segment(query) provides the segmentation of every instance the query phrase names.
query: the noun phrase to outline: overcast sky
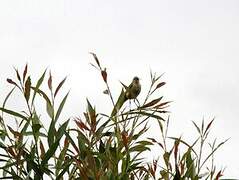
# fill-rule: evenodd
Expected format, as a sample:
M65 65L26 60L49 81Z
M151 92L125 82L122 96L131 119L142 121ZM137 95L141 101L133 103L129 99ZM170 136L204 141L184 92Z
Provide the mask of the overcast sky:
M172 113L171 118L171 132L188 138L194 132L191 119L199 123L203 117L208 121L216 117L213 133L220 141L230 137L230 141L222 148L216 157L219 161L219 167L227 166L225 176L239 178L238 152L239 146L238 140L239 114L238 106L239 98L239 60L239 0L203 0L199 1L187 0L173 0L169 1L157 0L142 1L138 0L105 1L93 0L84 1L78 0L27 0L23 1L15 0L1 0L0 5L0 57L1 64L0 89L1 99L10 87L5 84L5 79L13 74L12 65L22 69L25 63L29 62L29 67L34 75L39 76L47 66L51 69L55 79L59 80L67 75L68 79L67 85L71 90L71 95L68 102L66 111L74 115L81 114L85 107L85 98L89 97L99 110L106 111L107 103L103 107L101 102L106 100L105 95L101 95L104 87L96 71L88 64L93 61L88 52L93 51L98 55L104 65L108 67L110 82L113 87L115 95L119 94L120 88L118 80L129 83L134 75L138 75L141 79L143 86L142 94L147 91L146 86L149 79L149 70L151 69L159 74L165 72L163 79L167 84L162 92L166 99L174 101L170 109Z

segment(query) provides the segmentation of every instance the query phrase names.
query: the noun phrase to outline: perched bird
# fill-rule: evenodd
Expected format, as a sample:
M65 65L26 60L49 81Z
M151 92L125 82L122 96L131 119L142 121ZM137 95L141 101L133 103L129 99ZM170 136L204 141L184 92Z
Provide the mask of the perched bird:
M127 86L122 83L120 83L124 86L125 90L125 91L122 89L121 93L115 105L115 106L112 111L111 116L117 115L115 114L117 113L124 103L125 102L129 99L136 99L137 97L140 93L141 89L141 85L139 81L139 78L138 77L134 77L130 85L128 86Z
M125 100L132 99L136 99L136 98L139 94L141 90L141 85L139 81L139 78L138 77L134 77L131 84L127 87L125 87L126 89L125 96Z

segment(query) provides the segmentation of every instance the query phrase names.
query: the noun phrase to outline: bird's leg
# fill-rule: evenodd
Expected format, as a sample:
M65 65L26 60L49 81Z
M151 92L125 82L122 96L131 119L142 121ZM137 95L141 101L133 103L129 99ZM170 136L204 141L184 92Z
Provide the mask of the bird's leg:
M135 101L134 102L138 109L140 106L140 104L137 98L133 100ZM136 102L137 102L137 103L136 104Z
M131 112L131 100L129 98L129 108Z

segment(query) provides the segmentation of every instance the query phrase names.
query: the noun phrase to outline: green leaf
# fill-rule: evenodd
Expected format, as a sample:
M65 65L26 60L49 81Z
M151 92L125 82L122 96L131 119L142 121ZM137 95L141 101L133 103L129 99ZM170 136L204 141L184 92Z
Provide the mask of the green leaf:
M26 132L30 124L30 119L29 121L30 117L29 116L29 118L25 124L21 131L21 135L22 133L24 135Z
M54 117L54 110L53 105L52 105L50 100L48 96L47 97L46 93L41 90L34 87L31 88L33 89L38 93L45 99L46 103L46 109L48 114L51 119L55 118Z
M33 124L33 126L32 127L34 136L38 138L39 136L39 131L41 127L41 125L39 124Z
M69 122L69 120L65 122L59 129L57 133L55 142L51 144L48 150L43 157L42 160L41 166L44 167L47 163L50 158L54 155L56 151L58 146L59 146L59 141L60 143L61 138L65 132L66 129Z
M34 171L36 174L37 175L40 177L44 176L43 175L43 173L39 167L40 166L36 163L35 163L33 158L31 154L26 153L25 155L25 159L27 162L27 170L29 171L34 170Z
M204 167L204 165L209 159L220 147L226 143L229 139L226 139L226 140L218 144L215 148L216 149L213 149L211 153L208 154L208 155L200 166L200 170L202 167L203 165Z
M130 152L143 152L149 150L150 152L150 148L146 146L140 144L138 145L137 145L129 149Z
M5 107L6 103L10 96L13 92L15 90L15 86L14 88L12 88L10 92L9 92L4 100L3 105L3 109Z
M79 154L79 150L74 141L71 137L69 133L65 131L65 135L71 144L78 154Z
M65 156L66 158L66 153L68 150L69 144L66 146L64 146L60 153L60 154L57 160L56 167L56 173L59 177L60 176L59 172L62 168L62 166L64 162Z
M66 122L61 125L57 132L56 139L62 139L60 138L64 135L69 122L69 118Z
M193 144L194 145L190 145L186 142L179 138L171 137L167 137L170 139L181 141L179 142L185 145L190 148L191 148L192 152L197 156L197 153L196 152L192 147L198 142L199 138L197 138Z
M169 163L170 157L171 154L169 152L165 152L163 156L164 160L165 163L167 167L169 166L170 162Z
M36 113L33 114L32 123L32 128L33 134L36 139L37 140L39 136L39 131L42 126L41 126L39 118Z
M32 104L31 102L32 106L37 92L40 92L38 91L43 81L45 76L46 70L44 72L37 82L36 86L34 88L32 87L34 90L33 98L32 99Z
M25 136L31 136L35 134L31 131L27 131L23 133L20 133ZM48 136L46 134L39 132L39 136L42 137L47 138Z
M191 148L189 148L186 154L186 164L187 170L185 174L185 178L186 177L193 179L195 178L195 174L196 170L195 167L194 162L191 156Z
M88 99L87 100L88 111L89 113L91 118L95 116L95 110L94 109L90 103Z
M67 98L69 94L69 91L63 99L59 106L59 107L56 113L55 120L56 121L57 121L60 115L65 103Z
M48 132L48 140L47 138L48 142L48 145L51 146L55 140L56 136L56 132L55 123L56 123L54 119L52 119L50 125Z
M142 140L144 141L138 141L137 144L141 144L145 146L149 145L153 145L153 143L148 141Z
M63 165L63 170L61 172L56 178L56 180L61 180L62 179L64 174L68 171L70 166L70 165L73 163L69 162L64 166Z
M28 120L28 118L19 113L8 109L2 108L0 106L0 110L8 114L12 115L16 117L18 117L25 120Z
M133 111L131 112L126 112L129 114L137 114L138 116L138 114L150 117L160 120L165 121L165 119L164 119L160 116L153 113L149 113L144 111Z
M181 180L181 177L178 166L176 164L176 174L174 176L173 180Z
M104 153L105 151L105 146L103 142L101 141L103 140L100 140L99 151L100 153Z
M194 121L192 121L197 130L200 135L201 133L200 129Z

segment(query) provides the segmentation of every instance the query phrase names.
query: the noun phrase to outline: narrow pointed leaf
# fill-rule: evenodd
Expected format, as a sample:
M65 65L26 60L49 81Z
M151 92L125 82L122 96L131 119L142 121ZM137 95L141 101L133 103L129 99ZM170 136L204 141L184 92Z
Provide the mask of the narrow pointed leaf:
M28 64L26 64L25 67L23 74L23 84L25 81L26 76L28 69Z
M4 108L6 104L8 99L9 99L10 96L13 92L15 88L16 87L12 88L10 92L9 92L4 100L2 107Z
M43 95L41 96L45 99L46 103L46 109L49 116L53 119L54 115L54 111L53 107L49 98L45 93L46 92L41 91L41 90L34 87L31 88L33 89L41 95Z
M17 69L15 68L14 68L16 72L17 76L17 78L19 81L20 82L21 82L21 78Z
M60 89L63 85L66 80L66 76L59 84L56 89L54 95L55 98L57 94Z
M212 124L214 120L215 119L211 120L207 126L204 134L208 131Z
M48 81L48 87L52 92L52 76L50 71Z
M106 84L107 82L107 74L106 69L105 69L101 71L101 74L103 79Z
M17 84L16 82L15 82L11 79L7 78L7 82L16 86L20 89L21 89Z
M55 120L56 121L57 121L60 115L65 104L67 98L69 94L69 91L65 96L60 104L56 113Z
M141 108L151 107L152 106L156 104L162 100L163 96L162 96L159 98L155 99L148 103L140 107Z
M31 83L31 79L29 75L28 77L25 84L25 90L24 95L27 101L29 101L30 95Z
M45 149L43 144L41 140L40 141L40 150L41 154L40 155L41 159L44 157L45 153Z
M54 155L56 151L58 146L59 146L59 141L60 143L61 138L65 132L68 124L69 120L65 122L59 129L56 136L56 141L52 144L51 145L48 150L45 154L42 160L41 166L42 165L43 167L46 163L47 165L48 160Z
M168 102L164 102L160 104L155 106L154 108L156 108L156 109L164 106L172 102L173 101L166 101Z
M37 83L35 87L30 87L34 89L34 92L32 100L32 106L36 95L36 94L38 91L43 81L45 76L46 70L45 70L42 75L37 82Z
M28 118L19 113L8 109L2 108L0 106L0 110L8 114L12 115L16 117L18 117L25 120L28 120Z
M101 68L100 63L98 59L98 58L95 53L90 52L91 56L92 54L99 68Z

